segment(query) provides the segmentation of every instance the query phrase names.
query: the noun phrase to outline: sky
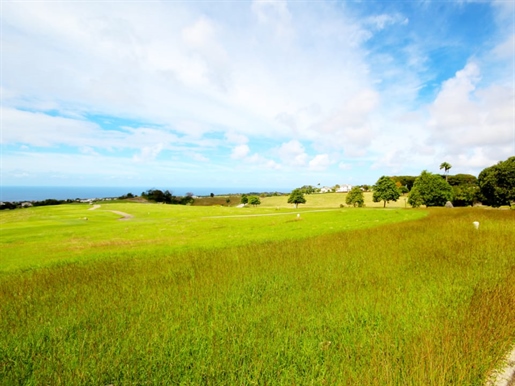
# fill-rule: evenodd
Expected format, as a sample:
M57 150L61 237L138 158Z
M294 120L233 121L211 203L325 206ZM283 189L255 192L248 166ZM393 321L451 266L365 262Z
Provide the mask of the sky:
M452 164L451 174L469 173L477 176L481 170L515 154L515 3L511 1L356 0L278 1L15 1L1 0L1 184L5 186L106 186L187 187L290 189L304 185L373 184L383 175L418 175L424 170L439 174L442 161Z

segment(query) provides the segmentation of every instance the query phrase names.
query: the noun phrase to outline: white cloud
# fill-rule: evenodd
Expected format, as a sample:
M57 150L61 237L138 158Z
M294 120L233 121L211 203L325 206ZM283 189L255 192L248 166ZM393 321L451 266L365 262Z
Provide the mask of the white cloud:
M229 132L225 133L225 140L230 143L241 144L239 145L248 143L248 137L245 136L241 134L231 131Z
M307 165L308 156L305 151L304 147L299 141L295 140L290 141L282 144L276 151L278 156L284 164L291 166L301 167Z
M317 154L313 159L309 161L309 170L316 171L323 171L327 169L333 162L332 162L327 154Z
M253 0L251 8L260 23L270 26L274 29L276 36L283 38L290 38L293 34L293 29L291 25L292 16L289 12L287 2L284 0Z
M452 78L444 83L442 89L429 109L431 115L427 126L430 131L429 144L439 144L442 152L455 157L462 157L472 151L484 154L491 158L496 157L508 157L512 151L514 110L514 92L512 88L495 85L491 85L484 88L477 88L480 80L480 70L478 65L474 63L469 63Z
M133 161L139 163L147 163L147 162L155 160L156 158L163 149L163 144L160 143L153 146L147 146L143 147L139 153L140 154L135 154L133 157Z
M98 156L99 154L99 153L95 151L92 147L86 146L84 146L79 149L79 151L83 154L87 155Z
M343 149L348 156L360 156L366 154L367 148L370 144L375 134L371 122L371 114L379 103L379 97L378 93L372 90L362 90L344 103L326 119L314 128L316 133L313 140L327 149L332 149L336 148Z
M245 144L241 144L234 147L231 154L231 158L236 159L241 159L245 158L249 154L250 150L249 146Z
M190 158L196 161L203 162L208 162L209 160L210 159L199 153L193 152L187 154Z
M1 108L2 120L2 143L6 144L15 143L43 147L55 146L61 144L66 144L74 146L92 145L98 141L98 136L107 136L107 134L103 133L98 125L87 121L60 117L50 116L42 113L18 110L11 108Z
M369 24L373 26L376 30L382 30L389 25L397 24L401 24L405 25L409 23L409 19L405 17L400 14L396 13L397 14L383 14L371 16L366 19L365 24Z
M155 160L168 158L186 160L189 168L203 169L208 158L223 171L235 158L247 168L321 170L326 167L329 173L350 167L357 174L357 161L368 167L416 167L422 169L446 155L452 164L478 164L513 154L513 39L512 18L513 4L494 1L498 31L484 42L469 39L479 53L472 58L460 57L469 64L443 83L434 64L434 47L449 46L452 40L434 42L430 30L420 30L417 17L412 17L406 8L385 7L381 14L359 16L358 5L347 2L291 2L267 0L226 4L175 2L129 3L46 2L36 3L11 2L3 4L3 143L11 149L27 146L38 151L76 151L80 156L109 154L120 159L137 161L131 167L162 165L166 174L172 166ZM109 125L97 117L113 118ZM496 48L485 55L484 50L496 44ZM4 158L10 171L12 158Z

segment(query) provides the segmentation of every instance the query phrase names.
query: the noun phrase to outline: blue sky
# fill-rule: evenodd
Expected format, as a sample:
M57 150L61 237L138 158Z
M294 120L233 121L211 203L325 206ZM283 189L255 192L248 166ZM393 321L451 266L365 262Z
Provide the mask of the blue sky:
M2 1L1 114L1 184L6 185L189 187L285 189L303 185L372 184L382 175L418 175L423 169L436 173L444 160L452 165L451 173L478 173L484 168L515 154L515 32L515 8L513 1L318 1L223 1L88 2Z

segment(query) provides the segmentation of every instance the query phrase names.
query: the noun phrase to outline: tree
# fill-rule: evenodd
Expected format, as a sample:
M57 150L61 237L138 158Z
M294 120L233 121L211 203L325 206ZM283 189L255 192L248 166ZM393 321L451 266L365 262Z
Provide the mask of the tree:
M299 189L294 189L291 193L289 197L287 202L290 203L295 204L295 208L299 207L298 206L298 204L302 204L306 203L306 199L304 197L304 193Z
M259 197L255 196L249 196L248 199L248 203L251 205L256 207L261 204Z
M424 204L424 201L420 192L417 187L413 187L409 194L408 198L408 202L412 207L417 208Z
M401 186L399 189L400 193L403 194L409 193L409 189L405 186Z
M248 203L248 196L245 194L244 193L241 197L241 201L240 202L245 205Z
M443 162L440 166L440 170L444 169L445 174L446 178L446 182L448 179L448 173L449 171L452 167L453 166L446 162Z
M396 201L400 197L400 193L396 186L394 181L389 177L383 176L379 178L379 179L373 187L373 201L376 202L384 201L384 207L386 207L386 203L390 201Z
M172 194L169 190L166 190L163 194L163 202L168 203L166 204L171 204L174 198Z
M393 176L390 178L396 182L400 182L402 186L404 186L410 191L417 177L418 176Z
M194 194L190 192L187 192L186 196L180 198L179 203L183 205L189 205L193 204L195 200L194 201L194 197L193 199Z
M155 189L150 189L145 192L142 193L142 197L148 200L158 202L164 202L167 197L165 195L161 190Z
M316 192L316 188L310 185L305 185L300 188L297 188L304 194L312 194Z
M469 185L478 186L478 180L474 175L468 174L457 174L455 175L449 175L448 178L447 182L452 186L458 186Z
M462 206L466 206L473 205L474 201L478 201L479 188L477 185L469 184L464 185L458 185L452 186L453 195L453 199L452 204L457 207Z
M481 194L483 203L495 207L499 207L503 205L509 205L513 202L515 202L515 157L511 157L504 161L501 161L497 164L486 168L479 174L478 179Z
M427 206L444 206L447 201L452 201L453 195L451 186L444 180L439 175L433 174L424 170L418 178L416 179L412 189L417 189L416 194L419 194L421 203ZM410 200L414 202L414 197Z
M364 196L362 191L360 187L358 186L354 186L347 195L346 200L346 204L360 207L364 207Z

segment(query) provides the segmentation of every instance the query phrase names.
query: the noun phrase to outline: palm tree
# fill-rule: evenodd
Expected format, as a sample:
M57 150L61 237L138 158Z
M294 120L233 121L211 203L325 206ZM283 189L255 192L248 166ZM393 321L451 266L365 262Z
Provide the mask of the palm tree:
M448 171L453 167L447 162L443 162L440 166L440 170L443 169L444 169L446 180L447 182L448 178Z

